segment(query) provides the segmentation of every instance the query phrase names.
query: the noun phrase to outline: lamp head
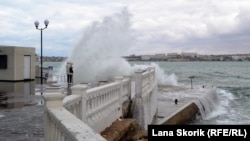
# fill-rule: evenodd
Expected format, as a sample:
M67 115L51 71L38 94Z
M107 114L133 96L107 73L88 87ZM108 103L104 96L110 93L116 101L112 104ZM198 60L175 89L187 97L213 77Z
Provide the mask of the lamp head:
M38 28L39 24L39 22L37 21L34 22L36 28Z
M47 27L49 23L50 22L46 19L44 22L44 23L46 27L47 29Z

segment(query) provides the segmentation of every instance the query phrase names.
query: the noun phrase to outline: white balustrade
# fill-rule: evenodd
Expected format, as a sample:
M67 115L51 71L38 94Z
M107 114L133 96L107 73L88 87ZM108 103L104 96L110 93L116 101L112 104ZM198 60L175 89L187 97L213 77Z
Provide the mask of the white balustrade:
M63 107L65 107L70 113L74 114L77 118L82 119L82 96L80 95L70 95L66 97L65 97L63 101Z
M83 121L93 128L95 131L99 132L103 131L106 127L110 126L115 120L122 116L122 106L119 100L121 96L121 82L114 82L108 84L93 88L86 91L86 94L83 95L83 106L87 106L83 109Z
M70 112L80 119L82 120L83 116L83 106L84 108L82 101L82 97L85 92L86 94L86 91L88 87L88 86L83 84L79 84L71 87L71 91L72 95L70 95L64 98L63 102L63 106Z
M54 73L54 78L52 79L56 79L54 80L58 82L56 83L62 84L67 83L67 78L66 74L62 74L60 75L56 74L56 76Z
M122 83L121 84L121 94L120 101L122 105L125 101L127 101L131 99L131 80L130 76L125 76L127 77L115 77L115 81L118 82Z
M150 78L149 80L150 76L150 72L149 71L145 71L147 72L142 73L142 94L147 94L150 90Z
M53 90L45 96L46 102L46 111L45 113L46 121L45 131L46 139L53 140L74 140L79 141L76 138L86 137L86 140L103 140L103 138L98 134L106 128L110 126L113 122L122 116L122 106L124 102L131 99L131 76L125 77L116 77L114 82L91 88L84 84L78 84L71 87L72 95L67 96L63 100L61 95L59 91L56 95ZM153 118L157 111L157 106L149 105L153 103L158 103L154 100L157 98L155 90L157 89L156 85L155 76L155 71L153 68L149 68L143 71L141 70L137 71L135 77L135 100L134 117L142 127L144 127L152 122ZM89 133L91 135L85 135Z
M127 78L126 76L126 78L122 80L122 97L121 95L122 99L122 103L131 99L131 80L129 75Z
M149 68L145 70L137 70L135 73L135 95L133 111L133 118L135 118L139 124L139 125L145 129L147 129L147 125L152 123L157 113L156 114L157 110L157 86L155 78L155 72L154 68Z
M72 87L71 86L72 95L65 97L63 101L63 105L66 109L91 127L96 131L99 132L103 131L106 127L110 126L113 122L122 116L122 105L125 101L130 99L131 92L131 88L130 77L121 77L116 79L116 81L111 83L105 84L97 87L91 88L84 84L78 84Z
M46 108L45 106L45 131L44 129L45 135L45 140L48 141L91 141L106 141L100 134L96 132L91 128L79 119L77 118L62 106L63 105L62 100L64 97L64 95L59 93L45 93L44 95Z
M142 94L146 94L150 92L154 86L155 84L155 79L154 75L155 77L155 72L154 68L150 67L152 68L148 68L145 72L142 73Z

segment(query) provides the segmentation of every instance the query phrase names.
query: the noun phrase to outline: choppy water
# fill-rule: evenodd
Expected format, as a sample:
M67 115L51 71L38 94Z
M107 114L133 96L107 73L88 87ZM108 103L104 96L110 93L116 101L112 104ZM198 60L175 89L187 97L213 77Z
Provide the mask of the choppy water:
M157 62L158 65L163 69L165 73L169 75L174 73L178 79L177 80L179 85L190 85L190 81L189 76L196 76L193 80L194 87L202 85L207 86L213 86L217 88L219 100L216 110L211 113L204 119L197 120L192 124L249 124L250 122L250 62ZM150 62L132 62L132 64L150 64Z

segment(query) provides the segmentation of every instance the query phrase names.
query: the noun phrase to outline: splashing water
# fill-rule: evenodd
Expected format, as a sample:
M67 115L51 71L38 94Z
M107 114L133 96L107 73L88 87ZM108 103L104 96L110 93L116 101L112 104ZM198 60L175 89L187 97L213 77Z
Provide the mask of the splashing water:
M136 64L132 66L133 71L137 70L138 69L142 69L142 70L147 68L148 67L154 67L155 69L155 73L157 81L158 84L161 85L177 86L179 85L177 79L178 81L177 77L178 78L174 73L170 75L167 75L164 71L157 63L151 62L150 64L144 65L140 65Z
M82 38L79 43L75 47L72 52L72 53L68 59L74 63L74 68L75 72L74 77L74 82L78 83L87 82L105 81L122 74L127 75L131 74L131 68L129 63L125 60L121 58L124 52L131 46L132 42L132 37L130 29L129 19L130 15L125 7L121 13L115 14L112 16L105 17L102 22L94 22L91 26L87 28Z
M139 65L131 66L126 60L121 57L133 45L135 41L130 28L130 17L131 15L125 7L121 12L104 18L102 22L95 22L90 26L86 30L83 36L79 42L72 51L70 56L68 57L70 61L74 63L74 83L85 83L103 81L108 81L116 76L123 75L133 75L133 72L137 69L144 69L150 66L155 67L156 71L156 75L159 84L173 85L177 85L177 79L175 75L171 75L169 76L165 75L163 70L156 64L146 65Z
M211 121L213 121L217 122L221 124L231 124L230 122L231 118L235 118L236 117L231 117L230 110L231 112L232 110L231 108L229 111L227 110L229 106L231 101L235 99L235 98L232 93L226 91L222 89L217 88L216 91L217 95L215 96L218 97L214 100L210 99L207 100L203 99L200 101L202 104L202 100L207 101L214 102L207 105L206 104L203 106L209 107L209 106L214 108L212 109L207 109L211 111L210 112L204 116L202 120L197 122L196 124L201 124L200 122L202 122L202 124L206 124L210 124ZM215 102L217 103L214 103Z
M174 73L169 75L165 74L163 69L159 67L159 65L155 63L153 63L149 64L155 68L155 69L158 82L158 84L163 85L168 85L177 86L179 85L177 81L177 77Z

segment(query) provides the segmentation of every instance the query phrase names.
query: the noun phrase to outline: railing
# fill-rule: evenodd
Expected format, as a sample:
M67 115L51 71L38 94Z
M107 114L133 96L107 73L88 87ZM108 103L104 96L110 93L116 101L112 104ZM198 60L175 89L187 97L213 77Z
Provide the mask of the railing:
M85 114L83 120L85 122L90 126L96 131L99 132L103 130L107 127L111 125L115 120L122 116L122 106L120 103L119 99L121 96L121 83L119 82L115 82L95 88L87 90L87 92L84 99L84 102L83 102L86 106L83 111Z
M54 74L54 78L58 83L62 84L67 83L67 75L65 74L60 75L56 74Z
M83 108L84 106L82 100L83 102L83 96L86 92L86 91L88 88L88 86L83 84L79 84L71 87L71 92L72 94L68 96L63 99L63 107L65 107L69 112L73 114L78 118L82 120L83 118Z
M121 99L122 101L120 102L125 103L123 102L127 101L131 99L131 80L130 76L129 76L125 77L125 79L122 79L122 88ZM116 79L119 80L119 78Z
M63 107L64 107L71 113L77 117L77 118L82 119L82 96L80 95L73 94L75 95L71 95L64 98L63 103Z
M130 85L130 78L128 77L125 78L121 77L117 77L114 82L88 89L88 86L84 84L78 84L72 87L71 86L72 95L65 97L63 101L63 105L66 109L91 127L96 131L99 132L103 131L106 127L110 126L115 120L122 116L122 105L125 101L130 99L131 90Z
M94 130L79 119L77 118L62 106L62 100L65 96L63 94L53 93L45 93L44 96L46 102L45 105L46 105L45 110L45 140L48 141L91 141L107 141L100 134L94 131Z
M91 88L87 85L83 84L78 84L71 87L71 93L73 94L63 98L57 95L62 95L61 89L59 87L57 93L55 92L55 88L50 89L44 95L46 101L45 120L45 133L47 141L53 141L62 140L77 141L86 139L95 141L100 140L105 140L98 134L113 123L114 121L123 116L122 107L124 102L131 99L131 77L116 77L114 82ZM135 77L135 102L134 117L143 128L145 126L151 123L157 111L157 106L155 107L155 98L157 101L156 91L156 83L154 74L155 72L153 68L150 68L145 71L137 71Z
M142 79L141 77L142 81L142 94L146 94L150 92L154 86L155 82L155 72L154 68L149 68L144 72L142 74Z
M147 129L147 125L153 123L156 117L157 113L157 86L155 78L155 72L154 68L149 68L145 70L137 70L135 73L135 94L133 110L133 118L135 118L139 124L139 125L145 129Z

